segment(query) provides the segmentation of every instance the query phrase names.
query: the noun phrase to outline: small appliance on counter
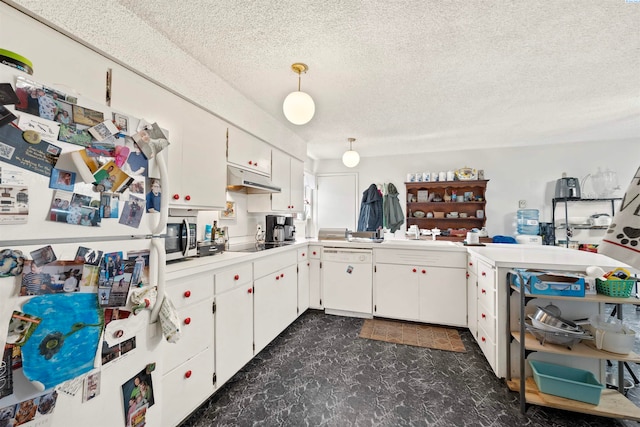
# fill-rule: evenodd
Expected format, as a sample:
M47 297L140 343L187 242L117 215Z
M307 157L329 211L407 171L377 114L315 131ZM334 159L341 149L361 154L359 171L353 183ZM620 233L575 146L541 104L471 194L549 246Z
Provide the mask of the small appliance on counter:
M348 240L349 232L347 228L321 228L318 233L318 240L322 241L325 240L337 240L344 241Z
M559 198L580 199L581 197L580 183L578 178L568 177L563 172L563 177L556 182L555 197Z
M296 229L295 225L293 225L293 217L285 217L284 232L284 240L287 241L293 241L297 240L295 235Z
M214 255L222 253L225 251L225 243L218 243L211 241L203 241L197 243L197 256L202 257Z
M266 215L266 223L265 242L269 243L280 242L285 242L285 226L287 217L280 215Z

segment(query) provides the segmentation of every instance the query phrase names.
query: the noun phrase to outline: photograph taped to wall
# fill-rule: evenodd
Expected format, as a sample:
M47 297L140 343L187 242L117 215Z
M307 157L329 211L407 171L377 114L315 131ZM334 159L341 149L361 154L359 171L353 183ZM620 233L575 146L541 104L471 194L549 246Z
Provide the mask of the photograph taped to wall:
M130 196L129 200L125 202L125 204L119 222L121 224L133 227L138 229L145 207L145 200L143 199L132 196Z
M75 281L74 290L70 290L69 281L67 284L67 292L73 292L77 289L77 285L82 277L83 267L84 263L76 261L55 261L39 267L31 260L26 260L21 282L20 293L21 296L32 295L38 295L60 293L64 293L65 281L71 276Z
M29 205L28 188L21 186L8 186L0 185L0 202L2 209L0 209L0 224L17 224L26 223L28 219Z
M151 159L170 144L167 138L157 123L154 123L141 130L133 136L133 139L147 159Z
M72 104L66 102L60 101L55 101L58 108L55 118L55 121L61 124L65 124L67 125L72 124L73 120L73 108Z
M49 184L49 188L56 189L73 192L76 176L74 172L67 171L54 168L51 175Z
M0 105L5 105L18 104L19 100L17 95L10 83L0 83Z
M57 256L55 254L51 245L48 245L44 247L30 252L30 256L32 257L33 261L36 265L40 267L57 260Z
M73 122L77 124L89 126L95 126L104 121L104 114L99 111L76 105L73 105Z
M18 118L9 110L5 107L1 105L0 106L0 126L4 126L10 123L16 119Z
M106 120L101 123L89 128L88 130L91 135L98 141L103 141L108 138L118 133L119 131L117 127L113 123L111 120Z
M113 122L118 130L120 132L126 135L129 131L129 117L123 114L117 113L114 112L112 116L113 118Z
M92 138L87 129L82 128L78 128L75 124L61 124L58 136L58 140L64 142L70 143L76 145L87 147L91 145Z

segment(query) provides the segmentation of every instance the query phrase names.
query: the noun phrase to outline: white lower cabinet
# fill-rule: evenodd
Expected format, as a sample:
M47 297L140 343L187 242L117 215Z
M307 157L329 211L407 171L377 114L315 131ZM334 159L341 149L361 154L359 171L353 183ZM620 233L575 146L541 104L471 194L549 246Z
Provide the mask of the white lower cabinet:
M252 263L244 263L215 273L215 305L216 327L215 339L216 349L216 386L220 387L245 365L254 356L253 347L253 286Z
M297 318L297 254L295 250L282 253L262 258L254 262L254 335L255 355L259 352Z
M213 381L214 359L213 348L209 347L167 373L163 376L162 393L162 427L172 427L177 425L192 412L214 392Z
M375 249L374 254L375 263L374 274L374 315L437 324L467 327L467 300L465 270L466 254L463 252L447 252L382 249Z
M478 331L477 310L477 259L470 255L467 264L467 319L468 327L473 337L477 340Z
M417 274L412 267L404 265L384 264L376 264L374 275L375 291L375 298L374 315L379 316L400 319L417 321L419 318L419 310L420 306L418 297L419 291L419 284L416 275Z
M309 307L310 296L309 289L309 278L310 264L308 252L308 248L306 247L302 249L298 249L297 281L298 300L297 315L299 316L306 311Z
M321 281L321 260L322 246L310 245L309 250L309 307L315 309L323 309L323 303L322 299L323 297Z
M168 281L166 294L175 307L181 327L181 337L176 343L169 343L163 339L162 345L162 397L163 426L174 426L186 417L215 391L214 380L214 325L213 302L213 273L207 272L192 275Z

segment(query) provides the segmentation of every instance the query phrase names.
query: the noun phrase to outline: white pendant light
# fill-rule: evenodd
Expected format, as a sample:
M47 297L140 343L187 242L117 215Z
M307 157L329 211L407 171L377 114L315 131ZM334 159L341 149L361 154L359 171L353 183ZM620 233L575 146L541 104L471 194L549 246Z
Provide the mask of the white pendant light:
M360 156L357 152L352 149L352 143L355 142L355 138L348 138L350 146L349 150L343 154L342 159L344 165L351 168L357 166L360 160Z
M311 96L304 92L300 91L300 75L308 70L308 65L301 63L294 63L291 67L294 72L299 75L298 90L289 94L285 99L283 105L283 111L286 118L292 123L298 125L302 125L308 123L313 118L315 111L315 105Z

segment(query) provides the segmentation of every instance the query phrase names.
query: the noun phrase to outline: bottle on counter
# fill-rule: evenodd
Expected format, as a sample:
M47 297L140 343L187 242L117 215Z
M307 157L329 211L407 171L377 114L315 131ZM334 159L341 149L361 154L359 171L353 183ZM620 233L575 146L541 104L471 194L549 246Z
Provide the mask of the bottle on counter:
M211 241L212 237L212 227L210 224L206 224L208 225L205 225L205 230L204 241Z

